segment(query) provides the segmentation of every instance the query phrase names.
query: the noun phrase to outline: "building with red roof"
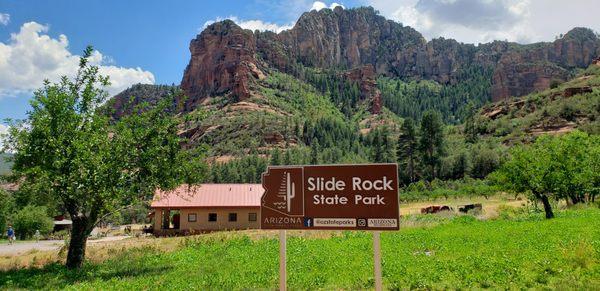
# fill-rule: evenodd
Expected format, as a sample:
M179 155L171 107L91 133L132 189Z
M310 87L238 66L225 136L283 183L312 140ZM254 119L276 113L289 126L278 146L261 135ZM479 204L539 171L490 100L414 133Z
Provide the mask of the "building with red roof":
M264 191L262 184L201 184L199 185L182 185L172 191L165 191L157 190L150 206L153 210L154 222L153 229L156 235L170 235L206 232L219 230L250 229L260 228L260 201Z

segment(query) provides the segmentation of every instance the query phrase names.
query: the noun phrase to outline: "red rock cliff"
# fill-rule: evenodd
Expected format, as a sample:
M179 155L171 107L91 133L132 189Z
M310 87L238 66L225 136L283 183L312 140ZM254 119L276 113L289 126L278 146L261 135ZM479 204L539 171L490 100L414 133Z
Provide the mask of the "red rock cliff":
M377 75L373 66L371 65L365 65L345 72L344 76L348 79L359 84L359 86L361 93L361 98L364 100L368 100L371 102L370 106L370 110L372 114L377 114L381 113L382 103L381 97L381 93L377 87L376 79Z
M585 28L575 28L567 33L564 37L556 40L552 43L544 43L528 45L521 48L509 50L502 55L497 64L494 72L492 86L492 101L498 101L513 96L519 96L549 88L551 80L566 81L570 76L570 69L588 67L600 53L600 43L593 31Z
M430 79L443 83L459 82L461 69L471 66L484 66L494 70L492 81L492 99L499 100L548 88L553 79L566 80L575 68L586 68L600 53L600 41L591 30L577 27L555 42L524 45L499 41L481 45L463 44L451 39L438 38L428 42L414 29L384 18L372 8L343 9L338 7L333 10L325 9L304 13L292 29L277 34L272 32L255 32L245 30L228 20L210 25L190 43L191 59L180 86L190 97L186 105L188 110L194 107L199 101L208 96L227 94L236 101L250 97L255 80L265 77L261 69L271 67L293 74L296 65L336 69L369 67L373 74L364 80L376 80L377 74L406 79ZM382 105L371 86L360 77L363 96L375 98L373 111Z
M254 79L265 77L258 67L255 57L256 47L254 35L250 30L244 30L231 21L227 20L210 25L195 39L190 42L191 59L186 69L181 83L181 87L189 98L186 103L186 110L192 109L203 99L211 95L230 93L234 99L240 101L250 97L250 86Z

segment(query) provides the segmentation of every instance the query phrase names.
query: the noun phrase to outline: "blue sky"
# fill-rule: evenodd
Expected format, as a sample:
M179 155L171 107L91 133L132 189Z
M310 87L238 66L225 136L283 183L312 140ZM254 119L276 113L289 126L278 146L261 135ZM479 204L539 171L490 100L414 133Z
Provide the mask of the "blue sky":
M134 83L178 84L189 59L188 44L206 24L219 19L232 18L243 27L275 30L288 29L303 12L341 4L346 8L370 4L386 17L416 28L428 39L440 36L456 38L461 41L474 43L503 39L525 43L543 40L549 40L575 26L586 26L600 31L600 22L594 12L594 0L381 0L354 0L318 1L299 0L277 1L258 0L244 1L213 1L93 0L89 1L61 0L46 1L12 0L0 0L0 133L6 129L2 121L6 118L25 118L32 90L39 87L43 78L57 79L59 75L72 73L78 56L87 44L91 44L98 50L94 59L115 82L111 92L116 92Z

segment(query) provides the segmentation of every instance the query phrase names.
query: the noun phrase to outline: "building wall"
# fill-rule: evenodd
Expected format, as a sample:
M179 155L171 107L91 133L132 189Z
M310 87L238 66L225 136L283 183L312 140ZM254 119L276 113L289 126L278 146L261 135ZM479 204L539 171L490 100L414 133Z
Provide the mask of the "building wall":
M205 208L188 208L180 209L180 232L192 232L207 231L222 230L245 229L256 229L260 228L260 207L254 208L215 208L211 209ZM165 232L161 229L162 217L162 209L155 209L155 216L154 229L159 232ZM213 222L208 221L209 219L209 213L217 213L217 221ZM229 221L229 213L237 213L237 221L233 222ZM189 214L196 214L196 222L192 222L188 221ZM249 221L249 213L256 213L256 221Z
M156 233L161 230L162 218L163 220L162 213L162 209L154 209L154 229L155 233Z

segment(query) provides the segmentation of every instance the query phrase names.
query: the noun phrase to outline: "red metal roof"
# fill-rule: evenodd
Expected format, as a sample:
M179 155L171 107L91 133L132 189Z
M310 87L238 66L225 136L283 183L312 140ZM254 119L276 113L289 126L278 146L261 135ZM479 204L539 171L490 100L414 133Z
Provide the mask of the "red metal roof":
M162 208L166 207L173 208L200 207L260 207L260 200L264 190L261 184L203 184L191 186L184 184L173 190L165 192L166 191L157 190L154 198L151 204L151 208Z

